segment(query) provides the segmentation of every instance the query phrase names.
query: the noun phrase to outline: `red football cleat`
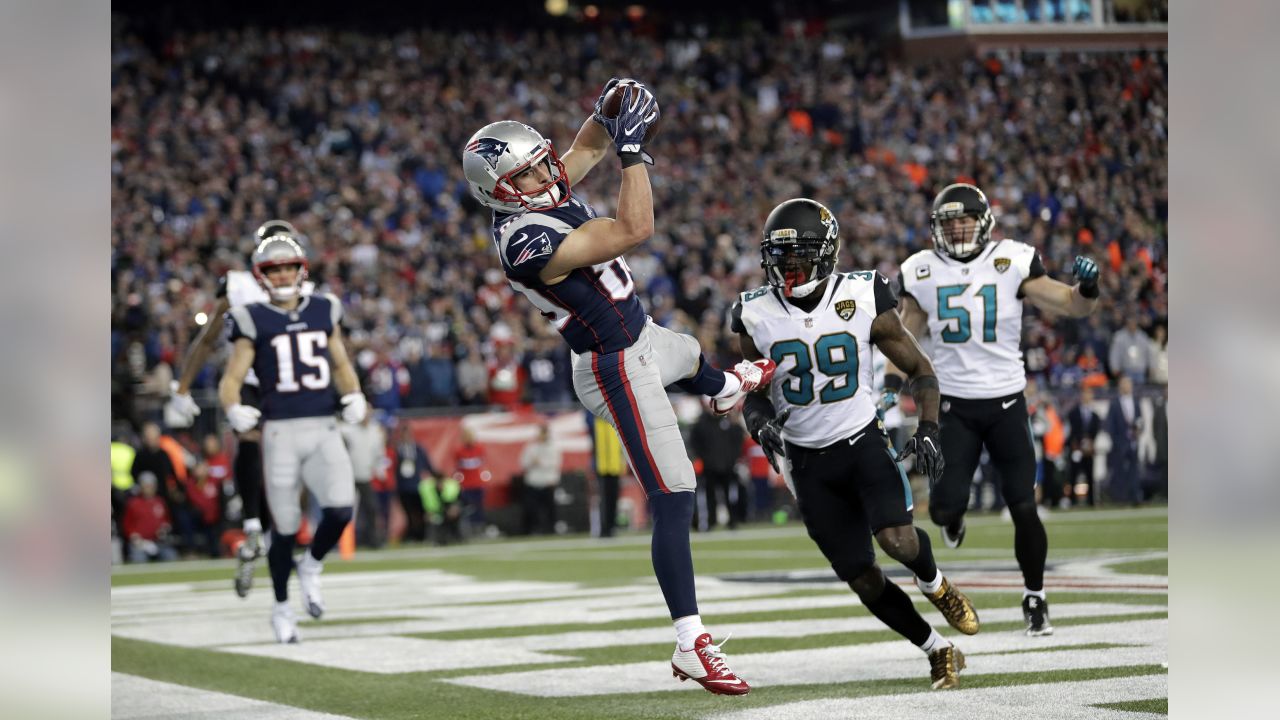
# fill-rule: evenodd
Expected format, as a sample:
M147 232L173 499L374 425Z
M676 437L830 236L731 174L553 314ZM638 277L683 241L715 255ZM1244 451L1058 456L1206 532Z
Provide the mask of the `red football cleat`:
M723 398L711 398L710 403L713 413L717 415L725 415L732 411L745 396L749 393L768 386L776 370L776 363L770 359L760 359L752 361L744 360L725 372L733 374L741 380L741 388L736 392Z
M693 650L685 651L677 647L672 658L673 676L683 680L693 679L713 694L742 695L749 693L750 687L747 682L736 676L726 665L725 656L720 646L713 644L710 634L704 633L696 638ZM727 636L721 645L728 640Z

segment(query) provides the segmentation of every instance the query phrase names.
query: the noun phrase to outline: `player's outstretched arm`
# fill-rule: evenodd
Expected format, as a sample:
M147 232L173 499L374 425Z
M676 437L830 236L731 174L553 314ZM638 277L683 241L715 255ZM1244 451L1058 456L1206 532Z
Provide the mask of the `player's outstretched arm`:
M213 349L216 343L220 341L224 324L224 317L230 307L230 303L225 297L218 301L210 320L194 341L191 348L180 369L176 393L185 395L189 393L191 385Z
M640 163L623 169L619 196L617 218L596 218L585 223L570 233L555 251L551 258L539 273L540 280L548 284L557 283L573 270L613 260L641 244L652 235L654 227L652 192L646 166Z
M612 144L612 140L603 126L592 117L588 117L582 125L570 148L561 158L570 185L576 185L603 158Z
M1097 264L1091 259L1083 256L1077 256L1073 266L1073 272L1078 281L1076 285L1072 286L1044 275L1026 280L1022 284L1020 289L1024 296L1037 308L1049 312L1072 317L1084 317L1092 313L1096 306L1099 295L1098 279L1099 271Z
M876 317L871 326L871 339L888 360L887 382L890 369L903 373L911 380L912 394L918 405L921 422L937 423L939 415L940 392L934 369L931 362L897 313L883 312Z

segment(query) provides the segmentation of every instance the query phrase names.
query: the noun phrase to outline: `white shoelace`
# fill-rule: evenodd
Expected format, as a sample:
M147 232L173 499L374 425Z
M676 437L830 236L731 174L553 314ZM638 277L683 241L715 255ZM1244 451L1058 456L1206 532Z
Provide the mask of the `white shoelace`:
M732 674L725 664L726 656L722 649L723 645L730 639L732 633L730 633L718 644L709 644L703 647L699 652L707 658L707 663L712 670L726 674Z

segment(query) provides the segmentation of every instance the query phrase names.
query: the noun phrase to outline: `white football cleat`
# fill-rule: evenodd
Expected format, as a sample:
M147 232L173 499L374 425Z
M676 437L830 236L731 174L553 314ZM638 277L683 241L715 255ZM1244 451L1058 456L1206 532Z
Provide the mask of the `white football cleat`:
M691 679L699 683L708 691L714 694L737 695L745 695L751 690L747 682L736 676L726 665L725 656L720 646L713 644L710 634L704 633L696 638L693 649L686 651L680 649L678 644L672 658L673 676L683 681ZM727 636L721 645L728 640Z
M276 603L273 608L271 622L277 641L283 644L295 644L299 642L296 620L293 610L287 603Z
M769 384L776 370L776 363L770 359L760 359L752 361L742 360L732 368L726 371L738 377L741 382L741 387L735 392L723 398L710 398L710 404L712 411L715 415L720 416L730 413L747 394Z
M320 575L323 569L323 563L314 559L308 549L295 559L295 565L301 590L303 605L308 614L315 619L320 619L324 612L324 606L320 591Z

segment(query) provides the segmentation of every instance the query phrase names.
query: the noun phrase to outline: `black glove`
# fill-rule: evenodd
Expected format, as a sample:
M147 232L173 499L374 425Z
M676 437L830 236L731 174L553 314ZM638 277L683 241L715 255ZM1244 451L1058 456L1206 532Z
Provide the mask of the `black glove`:
M940 429L938 423L922 421L918 426L917 432L897 455L896 460L901 461L914 454L916 455L916 468L928 477L931 488L942 476L945 464L940 445Z
M776 472L781 472L778 462L775 458L775 454L785 459L787 456L785 443L781 435L782 429L793 409L788 407L779 414L766 422L758 430L754 438L762 447L770 464Z

